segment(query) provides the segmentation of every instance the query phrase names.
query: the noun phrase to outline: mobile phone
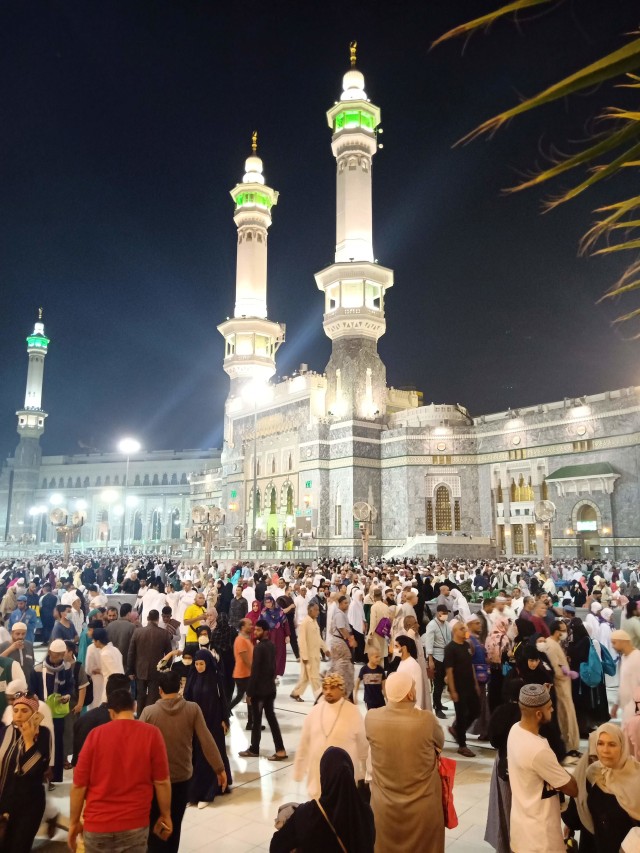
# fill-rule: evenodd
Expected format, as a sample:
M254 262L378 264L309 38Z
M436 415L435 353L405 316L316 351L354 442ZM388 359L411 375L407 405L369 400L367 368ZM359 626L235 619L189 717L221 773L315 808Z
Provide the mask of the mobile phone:
M38 711L34 713L30 719L34 727L38 727L42 722L44 718L43 714Z

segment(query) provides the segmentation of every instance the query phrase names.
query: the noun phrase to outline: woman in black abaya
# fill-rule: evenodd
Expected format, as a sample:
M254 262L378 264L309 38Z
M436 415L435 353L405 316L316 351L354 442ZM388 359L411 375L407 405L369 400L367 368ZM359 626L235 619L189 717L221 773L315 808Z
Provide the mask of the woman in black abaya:
M189 674L184 694L186 700L195 702L201 709L207 726L213 737L222 757L227 776L228 786L225 793L229 792L232 784L231 770L226 750L225 735L229 727L229 711L218 663L213 653L207 649L201 649L195 654L193 668ZM198 803L198 808L203 808L221 793L215 773L203 754L198 738L194 736L193 745L193 774L189 788L189 803Z

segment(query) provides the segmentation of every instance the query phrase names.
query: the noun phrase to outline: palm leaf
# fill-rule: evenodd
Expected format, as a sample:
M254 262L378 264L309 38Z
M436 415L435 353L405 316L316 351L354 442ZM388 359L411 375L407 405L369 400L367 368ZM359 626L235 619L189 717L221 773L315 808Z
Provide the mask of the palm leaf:
M475 30L488 27L500 18L512 13L516 13L537 6L550 3L553 0L512 0L514 1L492 12L479 17L471 21L456 27L441 36L432 43L432 48L445 41L465 34L469 34Z
M636 279L631 283L619 286L615 286L605 293L597 302L601 302L606 299L619 296L625 293L633 290L640 289L640 279Z
M467 142L487 133L493 133L511 119L523 113L565 97L635 69L640 65L640 39L635 39L626 45L576 72L532 97L484 122L460 140L458 144Z
M567 171L589 162L632 139L640 134L640 113L638 123L631 122L620 130L613 132L604 139L575 155L569 157L550 168L539 173L529 180L504 190L505 193L514 193L545 182Z
M640 249L640 238L602 248L596 251L592 254L597 255L610 254L616 252L633 249Z
M640 316L640 307L626 314L614 319L612 323L619 323L626 322L636 317ZM637 339L638 335L635 336Z

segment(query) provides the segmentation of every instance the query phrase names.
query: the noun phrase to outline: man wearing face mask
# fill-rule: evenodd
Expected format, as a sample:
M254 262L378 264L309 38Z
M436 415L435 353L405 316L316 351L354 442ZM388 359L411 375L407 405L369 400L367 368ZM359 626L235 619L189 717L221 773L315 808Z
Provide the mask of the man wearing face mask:
M541 684L527 684L520 689L519 700L521 720L512 727L507 742L507 758L512 797L510 825L510 843L513 853L564 853L565 847L561 825L558 790L574 798L578 793L577 783L561 766L545 738L540 736L540 727L545 723L549 723L553 715L553 708L549 691Z
M451 630L448 623L449 613L447 605L438 605L436 611L436 618L429 621L423 641L428 666L427 669L429 677L433 684L433 704L434 712L438 718L445 719L446 706L442 705L442 694L444 687L445 679L444 656L445 648L451 641Z

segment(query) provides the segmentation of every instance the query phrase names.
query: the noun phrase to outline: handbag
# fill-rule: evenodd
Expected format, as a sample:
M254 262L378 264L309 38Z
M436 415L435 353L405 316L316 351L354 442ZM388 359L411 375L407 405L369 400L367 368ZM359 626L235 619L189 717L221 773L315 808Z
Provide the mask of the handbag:
M58 693L49 694L45 702L51 711L52 717L54 720L66 717L70 711L70 701L62 702L62 696Z
M384 617L379 620L379 621L374 630L374 633L381 637L386 639L390 637L392 625L390 618Z
M333 832L342 852L343 853L348 853L347 849L341 839L331 821L328 816L319 799L317 799L316 802L321 812L327 823Z
M440 776L442 785L442 805L444 816L444 824L447 829L452 829L458 826L458 819L454 804L453 793L456 765L456 761L450 758L438 754L438 772Z

